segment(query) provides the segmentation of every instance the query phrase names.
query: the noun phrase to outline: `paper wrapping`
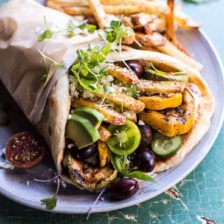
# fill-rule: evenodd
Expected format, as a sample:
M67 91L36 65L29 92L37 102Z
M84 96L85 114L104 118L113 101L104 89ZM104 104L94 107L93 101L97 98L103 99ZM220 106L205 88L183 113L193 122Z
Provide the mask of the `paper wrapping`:
M73 18L60 12L45 7L32 0L12 0L0 7L0 78L3 83L12 96L23 111L27 118L35 125L40 120L48 97L51 90L55 84L66 72L76 58L76 50L79 48L87 48L88 44L100 41L97 34L76 35L72 38L68 38L63 30L65 30L69 22ZM41 42L37 41L38 35L48 28L59 30L51 39L47 39ZM52 63L47 69L43 58L40 52L57 62L65 65L65 68L59 68ZM42 76L48 73L48 78L46 82L41 81Z

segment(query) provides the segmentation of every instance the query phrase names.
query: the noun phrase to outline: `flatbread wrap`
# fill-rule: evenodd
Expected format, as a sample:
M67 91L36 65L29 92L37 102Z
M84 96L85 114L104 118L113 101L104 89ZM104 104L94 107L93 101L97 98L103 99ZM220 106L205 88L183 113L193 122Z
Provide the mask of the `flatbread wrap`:
M160 172L178 165L202 138L210 126L210 120L214 110L214 102L211 92L197 70L172 57L158 52L138 50L128 47L116 46L100 38L97 33L81 32L70 39L67 35L68 27L72 20L76 29L80 22L59 12L43 7L32 1L24 0L13 1L0 7L0 79L30 121L47 142L51 151L57 171L63 180L80 188L92 191L96 191L108 186L117 178L121 176L138 178L137 172ZM150 164L143 165L138 162L144 153L151 156ZM45 31L56 28L60 31L52 33L43 40L38 39ZM43 75L47 72L46 80L42 81ZM122 26L114 21L114 25Z

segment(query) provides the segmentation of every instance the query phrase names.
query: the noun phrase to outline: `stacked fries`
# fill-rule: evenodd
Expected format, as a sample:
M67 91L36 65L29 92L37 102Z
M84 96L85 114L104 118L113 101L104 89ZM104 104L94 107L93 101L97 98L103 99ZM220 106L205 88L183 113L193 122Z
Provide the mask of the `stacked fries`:
M199 71L201 71L203 67L200 63L194 60L178 41L175 32L177 28L188 29L194 30L199 28L199 24L193 22L185 15L180 11L180 7L175 5L173 0L167 0L167 4L159 1L137 0L62 0L47 0L47 6L66 13L73 16L81 16L85 17L92 23L96 24L102 29L108 25L110 21L116 18L121 19L125 26L128 26L134 29L135 33L135 37L128 40L124 40L123 44L131 45L133 47L149 50L158 51L176 58L180 60Z

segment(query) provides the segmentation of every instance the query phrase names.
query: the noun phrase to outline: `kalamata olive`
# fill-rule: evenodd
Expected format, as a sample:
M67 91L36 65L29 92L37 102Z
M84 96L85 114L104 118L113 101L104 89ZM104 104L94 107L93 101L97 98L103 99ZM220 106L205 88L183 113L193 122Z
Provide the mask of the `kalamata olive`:
M137 180L130 178L121 178L112 183L109 189L108 190L108 195L111 200L123 200L128 198L132 196L138 191L139 187Z
M144 68L141 62L137 60L129 60L131 61L127 61L128 66L130 67L132 71L134 71L136 75L140 78L142 75L144 71Z
M77 150L76 154L76 158L79 160L84 160L90 158L97 150L97 145L95 144L93 144L91 145L81 149Z
M141 134L141 146L149 146L151 144L152 136L152 131L150 127L148 125L144 124L145 125L139 125L139 127Z
M154 168L155 167L156 159L154 153L148 148L144 148L146 149L142 149L139 151L138 158L138 162L139 170L146 172L151 172Z

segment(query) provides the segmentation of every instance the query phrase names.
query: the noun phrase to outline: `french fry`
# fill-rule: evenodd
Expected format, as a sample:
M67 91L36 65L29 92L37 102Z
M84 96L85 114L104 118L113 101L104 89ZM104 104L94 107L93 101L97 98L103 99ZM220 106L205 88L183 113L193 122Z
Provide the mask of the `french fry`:
M64 11L63 7L55 2L55 1L50 0L46 2L46 6L57 10L60 11L64 12Z
M92 13L90 9L88 7L84 6L76 6L74 7L66 7L64 8L64 12L70 15L75 16L82 15L87 16L92 15Z
M202 64L201 64L181 51L169 41L168 42L167 40L166 45L162 46L158 46L157 49L161 52L174 57L175 58L176 58L190 66L198 70L199 71L201 71L203 68Z
M125 5L122 1L122 4L118 5L113 5L115 6L109 5L104 5L103 7L105 11L107 14L124 15L129 15L142 12L143 10L141 5Z
M174 44L178 43L177 42L177 40L175 30L174 9L175 3L174 5L174 0L167 0L167 4L169 8L169 12L166 17L166 36L168 40L169 40Z
M139 80L135 73L134 72L129 70L129 69L114 65L110 65L112 66L109 66L107 71L109 75L110 75L123 82L129 84L135 84L139 82Z
M99 0L88 0L89 5L90 9L95 17L100 28L103 29L105 27L106 21L105 22L107 15L106 17L106 13L105 13L104 9Z
M179 11L175 11L175 20L178 26L179 27L183 29L194 30L200 28L201 24L194 22L187 17L186 15Z
M124 94L118 93L114 93L106 94L106 95L103 93L94 93L97 97L104 98L105 96L105 99L113 103L129 110L136 111L134 112L138 113L144 110L144 103Z
M163 36L158 33L154 32L155 33L149 34L136 33L135 37L136 39L142 46L147 47L154 47L165 46L167 41Z
M127 5L123 5L113 6L105 5L101 7L103 8L103 9L106 14L117 15L128 15L141 12L142 10L142 8L137 6ZM92 10L87 6L72 6L70 7L65 7L65 12L71 15L91 15L93 14L93 10Z
M141 0L143 1L136 1L143 6L144 10L143 12L151 14L160 15L165 13L169 10L166 5L167 4L163 4L163 2L159 2L153 1Z
M87 1L85 0L50 0L53 2L61 6L69 7L72 6L88 6Z
M172 81L157 81L145 80L141 80L138 86L138 90L141 92L159 93L178 93L183 92L186 85L184 82Z
M94 103L90 101L82 99L73 98L72 103L72 107L76 108L79 107L89 107L96 110L104 115L104 121L105 121L112 124L118 125L122 125L126 123L126 117L112 109L110 109L104 106L97 103Z
M161 36L158 32L155 39L152 35L147 35L139 33L136 33L136 40L140 42L142 46L143 49L147 50L151 50L150 47L153 47L159 51L163 53L171 56L177 59L178 59L188 65L200 71L203 69L203 66L198 62L181 51L169 41L163 38L165 37Z
M149 23L153 21L153 19L151 15L146 13L138 13L130 16L132 21L132 23L134 26L134 28L142 27Z

